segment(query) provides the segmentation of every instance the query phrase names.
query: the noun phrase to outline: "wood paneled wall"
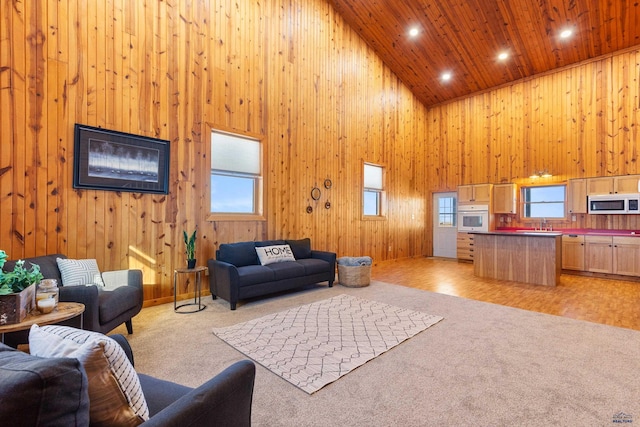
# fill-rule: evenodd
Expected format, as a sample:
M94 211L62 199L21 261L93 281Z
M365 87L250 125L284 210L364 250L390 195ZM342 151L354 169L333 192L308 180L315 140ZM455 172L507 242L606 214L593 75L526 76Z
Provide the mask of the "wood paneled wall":
M426 110L324 0L227 1L223 0L176 1L100 0L16 1L0 0L0 246L13 258L60 252L72 257L95 257L102 269L143 268L146 300L152 303L171 300L173 269L185 265L182 231L198 227L197 257L203 265L220 243L243 240L311 237L314 248L336 251L340 255L368 255L381 260L426 254L429 246L425 225L426 205ZM171 140L170 195L161 195L72 189L73 125L77 123ZM266 148L266 221L208 222L209 134L211 127L261 135ZM389 201L387 221L361 221L362 164L366 161L386 166ZM309 195L313 186L324 188L321 199L315 203ZM327 177L334 181L330 191L321 186ZM306 205L313 205L313 214L306 214Z
M640 48L631 49L542 75L432 108L428 111L427 140L427 191L451 189L460 184L515 182L520 185L535 185L565 182L571 178L640 174L639 156L640 98ZM555 223L556 227L573 228L640 229L640 218L636 216L604 215L578 215L577 222ZM528 178L533 172L545 169L552 173L554 177L535 180ZM532 224L521 223L517 226L527 226Z
M335 251L340 255L369 255L378 261L431 254L430 209L431 191L455 190L458 184L516 180L529 175L532 169L548 168L560 179L583 176L637 173L638 51L629 51L426 110L324 0L226 1L99 0L17 1L0 0L0 246L13 258L60 252L72 257L95 257L102 269L141 268L144 272L145 298L150 304L172 299L172 269L185 265L182 230L199 229L197 256L203 265L220 243L251 239L311 237L315 248ZM72 189L73 125L78 123L171 140L170 195L161 195ZM266 146L266 221L208 222L209 134L211 127L261 135ZM387 220L361 220L362 163L366 161L386 166ZM316 203L309 194L328 177L334 184ZM315 209L311 215L304 211L309 204Z

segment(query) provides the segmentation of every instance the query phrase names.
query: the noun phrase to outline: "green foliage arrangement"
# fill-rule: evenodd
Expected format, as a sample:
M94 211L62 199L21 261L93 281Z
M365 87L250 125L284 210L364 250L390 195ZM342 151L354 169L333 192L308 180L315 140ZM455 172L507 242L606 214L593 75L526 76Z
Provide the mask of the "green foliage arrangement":
M43 279L43 276L38 265L32 264L31 270L24 267L25 260L20 260L16 262L14 270L10 272L5 272L1 269L3 268L7 258L6 252L0 249L0 295L5 295L20 292L31 285L37 283Z
M188 236L186 231L183 231L184 242L186 247L186 251L187 259L195 259L195 245L196 235L197 229L193 231L193 233L189 236Z

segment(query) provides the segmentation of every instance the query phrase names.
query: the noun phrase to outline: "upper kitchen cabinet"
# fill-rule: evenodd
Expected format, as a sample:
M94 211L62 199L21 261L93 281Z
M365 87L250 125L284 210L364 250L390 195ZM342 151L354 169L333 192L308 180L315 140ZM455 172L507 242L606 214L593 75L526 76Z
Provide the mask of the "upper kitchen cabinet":
M493 187L493 213L500 214L515 214L517 207L517 185L513 183L507 184L495 184Z
M476 184L472 185L464 185L458 186L458 204L467 203L483 203L490 204L491 200L491 196L493 185L491 184Z
M623 175L625 176L601 177L587 179L587 195L610 194L639 193L639 185L640 175Z
M577 179L572 179L568 181L567 190L567 207L569 213L587 213L587 179L581 178Z

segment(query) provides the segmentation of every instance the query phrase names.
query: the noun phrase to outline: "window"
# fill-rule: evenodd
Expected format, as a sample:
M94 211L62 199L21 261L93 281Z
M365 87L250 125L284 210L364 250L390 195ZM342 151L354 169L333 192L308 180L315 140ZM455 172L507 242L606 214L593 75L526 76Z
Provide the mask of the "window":
M363 204L363 214L366 216L383 216L383 198L384 194L383 177L384 168L380 166L366 163L364 165L364 181Z
M438 227L456 227L456 197L439 197L438 200Z
M551 185L549 186L523 187L523 195L523 212L525 218L565 218L565 185Z
M259 140L233 134L211 131L211 212L215 214L249 214L260 215L262 208L261 144Z

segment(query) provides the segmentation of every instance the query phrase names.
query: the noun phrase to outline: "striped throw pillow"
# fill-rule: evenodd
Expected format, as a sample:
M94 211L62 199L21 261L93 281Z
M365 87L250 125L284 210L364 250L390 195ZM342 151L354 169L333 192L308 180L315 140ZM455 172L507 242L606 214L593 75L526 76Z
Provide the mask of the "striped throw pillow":
M56 261L61 274L62 284L64 286L93 285L104 286L104 284L96 259L79 259L81 260L57 258Z
M29 350L32 355L42 357L64 357L75 358L79 360L87 374L90 405L90 425L137 426L149 418L149 410L137 374L120 345L114 340L100 333L82 330L70 327L54 325L42 326L32 325L29 335Z

